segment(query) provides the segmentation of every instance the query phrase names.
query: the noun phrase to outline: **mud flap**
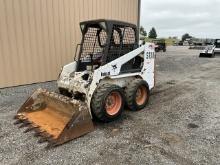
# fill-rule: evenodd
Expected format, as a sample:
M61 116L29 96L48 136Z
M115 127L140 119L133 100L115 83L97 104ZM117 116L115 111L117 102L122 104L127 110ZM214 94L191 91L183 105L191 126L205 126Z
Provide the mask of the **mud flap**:
M36 90L21 107L18 111L15 117L16 121L15 124L21 124L20 127L27 127L26 133L27 132L32 130L36 131L35 136L40 136L41 138L38 142L49 142L49 146L54 146L59 145L88 133L94 130L93 123L86 103L76 100L74 100L65 96L61 95L41 89Z

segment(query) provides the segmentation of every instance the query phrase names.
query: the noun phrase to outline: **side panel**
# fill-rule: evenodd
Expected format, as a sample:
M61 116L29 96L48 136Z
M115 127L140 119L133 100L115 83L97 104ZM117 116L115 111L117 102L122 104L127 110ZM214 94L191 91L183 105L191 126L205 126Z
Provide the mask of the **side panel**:
M146 80L149 86L149 89L152 89L154 87L155 83L155 72L154 74L155 66L155 55L154 46L150 44L146 44L144 56L144 65L141 75L144 80Z
M154 74L155 62L155 57L154 44L150 43L146 43L144 46L140 47L109 63L101 67L94 72L93 79L92 83L91 83L88 95L88 105L90 105L90 101L94 91L101 80L108 78L111 79L115 79L114 82L117 79L123 78L125 79L129 77L133 77L137 76L141 77L148 83L149 87L149 90L153 88L155 84ZM143 51L144 53L144 64L141 72L134 73L120 74L120 70L122 65L131 59L141 54Z
M71 63L66 65L63 67L61 72L60 77L69 77L69 76L71 73L76 71L76 67L77 63L75 61Z

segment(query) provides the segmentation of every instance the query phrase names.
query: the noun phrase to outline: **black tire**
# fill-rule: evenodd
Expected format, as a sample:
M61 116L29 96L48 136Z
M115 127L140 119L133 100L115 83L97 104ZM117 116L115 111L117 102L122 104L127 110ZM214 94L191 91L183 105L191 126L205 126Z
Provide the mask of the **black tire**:
M137 79L135 80L128 84L128 85L125 90L126 100L126 104L130 110L135 111L137 111L143 109L147 104L148 103L150 94L149 87L146 81L139 79ZM138 90L140 87L144 89L142 90L145 90L146 94L144 98L142 98L141 104L138 104L137 101L136 95Z
M91 102L91 109L94 120L95 119L102 122L110 122L115 120L119 117L120 117L123 110L124 110L125 98L123 93L124 93L123 89L120 87L116 85L112 84L105 84L100 86L95 90ZM106 107L107 97L114 93L117 93L120 98L121 98L120 107L116 114L109 114Z

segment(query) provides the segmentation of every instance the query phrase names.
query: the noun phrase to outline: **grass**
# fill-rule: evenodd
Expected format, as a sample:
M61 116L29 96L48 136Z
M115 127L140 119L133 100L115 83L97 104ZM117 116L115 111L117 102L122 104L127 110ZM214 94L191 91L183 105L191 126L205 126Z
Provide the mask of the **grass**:
M178 39L174 39L170 38L172 39L168 38L156 38L159 39L165 39L166 45L169 46L173 45L175 42L180 41ZM145 38L145 41L148 42L152 42L153 39L149 38Z

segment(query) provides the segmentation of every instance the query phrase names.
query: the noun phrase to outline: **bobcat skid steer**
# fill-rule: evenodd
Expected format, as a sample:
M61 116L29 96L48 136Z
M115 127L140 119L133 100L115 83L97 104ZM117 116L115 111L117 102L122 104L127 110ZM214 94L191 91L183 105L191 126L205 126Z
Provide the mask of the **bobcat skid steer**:
M22 106L18 111L15 119L17 120L15 124L21 124L20 127L28 126L26 132L32 130L36 130L36 136L41 136L40 142L48 141L50 145L55 146L63 143L92 131L94 128L92 120L93 118L102 122L109 122L118 118L124 109L125 104L130 109L134 111L144 108L149 99L149 92L154 86L154 58L155 60L154 44L147 43L141 47L138 47L137 27L132 24L117 21L107 20L94 20L80 23L82 34L82 39L81 44L77 45L75 59L72 63L65 65L62 69L57 81L59 93L52 92L42 89L38 89Z
M209 45L200 53L199 57L205 57L214 58L216 54L220 54L220 39L217 39L215 40L213 45Z

